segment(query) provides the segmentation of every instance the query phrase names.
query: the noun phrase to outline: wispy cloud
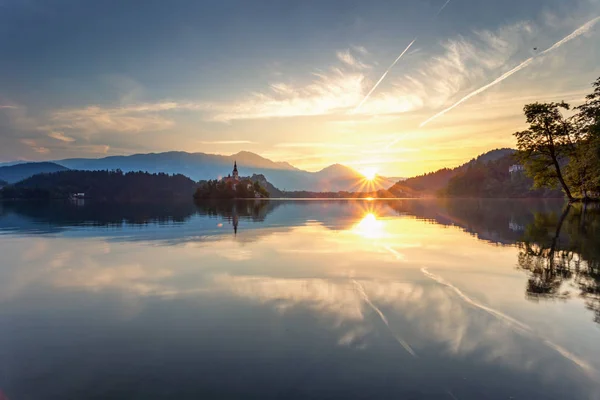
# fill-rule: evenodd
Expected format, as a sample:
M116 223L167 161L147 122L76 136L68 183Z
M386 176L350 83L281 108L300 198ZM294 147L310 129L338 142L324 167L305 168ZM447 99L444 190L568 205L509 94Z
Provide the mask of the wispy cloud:
M202 103L201 108L211 114L209 120L225 122L236 120L276 118L287 117L324 115L347 109L357 103L362 97L365 81L364 75L360 72L349 72L335 67L323 72L321 71L313 73L314 81L304 86L280 83L271 84L269 92L255 93L250 97L236 102L224 103Z
M577 29L572 33L554 44L554 45L537 55L527 59L518 65L490 83L481 87L465 96L455 103L423 122L420 126L422 127L434 120L442 116L477 95L500 83L511 76L532 64L536 59L544 56L555 50L574 39L590 31L599 20L600 22L600 17L596 17Z
M22 139L21 142L23 144L30 147L31 149L37 153L44 154L46 154L50 152L48 148L41 146L38 145L34 140L30 139Z
M366 48L366 47L359 45L355 45L351 48L360 54L364 56L369 54L369 52Z
M51 138L64 142L70 143L75 141L75 139L67 136L62 132L58 131L53 131L47 134Z
M304 85L277 82L270 84L267 91L255 93L244 99L232 102L210 102L197 105L197 109L207 112L209 120L225 122L247 119L259 119L340 114L353 110L355 114L366 116L399 114L426 108L437 108L446 104L453 96L502 67L523 48L526 41L535 33L531 23L522 22L503 27L495 31L476 31L468 38L461 36L441 42L441 53L415 66L411 66L411 71L388 83L385 89L375 93L397 62L411 50L414 41L410 43L376 82L369 84L369 79L363 70L351 67L356 63L348 56L354 54L344 51L335 54L342 64L313 74L314 80ZM355 54L363 54L354 45Z
M274 145L274 147L285 148L343 148L349 148L356 147L356 145L339 143L334 143L312 142L288 142L284 143L279 143Z
M360 69L367 69L371 67L370 65L364 63L358 59L353 55L349 49L343 51L337 51L336 55L338 59L347 65L353 68Z
M0 105L0 109L17 109L17 107L13 105Z
M270 82L264 90L252 93L233 101L217 101L187 102L167 101L112 107L92 106L52 111L45 122L38 124L38 128L51 132L61 132L66 139L103 132L131 133L166 130L175 127L175 113L182 111L200 112L205 121L228 122L244 120L333 115L342 116L350 111L363 117L395 115L425 109L445 109L424 123L432 121L476 95L501 82L532 63L535 58L545 55L590 30L599 19L594 19L537 56L531 57L509 71L502 73L506 65L514 62L527 49L531 51L531 41L540 35L538 27L531 22L522 22L502 27L496 30L479 30L467 35L447 39L440 43L441 52L411 66L404 74L392 80L389 75L392 68L415 47L413 40L375 82L369 80L367 64L359 59L369 55L365 47L355 46L335 53L335 64L324 69L315 71L308 82L300 84L293 80ZM238 141L216 141L205 144L245 144ZM495 74L501 76L488 85L480 86ZM465 92L471 93L457 102L454 97ZM441 9L449 5L447 1ZM447 107L452 100L453 106ZM51 136L57 140L66 140Z
M197 110L202 108L198 104L192 103L164 102L147 103L118 107L102 107L94 105L82 108L55 110L51 113L47 124L38 128L42 130L71 130L91 134L108 131L112 132L131 133L146 131L158 131L171 128L176 124L173 120L163 115L164 112L182 110Z
M226 145L247 144L253 144L254 142L246 140L227 140L223 141L199 141L200 144L205 144L222 145Z

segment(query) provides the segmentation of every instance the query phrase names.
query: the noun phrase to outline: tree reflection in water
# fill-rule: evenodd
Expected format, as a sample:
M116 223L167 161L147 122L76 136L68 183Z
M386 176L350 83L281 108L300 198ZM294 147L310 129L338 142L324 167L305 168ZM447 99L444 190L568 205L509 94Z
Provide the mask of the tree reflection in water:
M583 298L588 309L595 313L595 321L600 324L600 248L597 243L600 233L600 206L580 204L566 206L561 213L536 213L533 221L526 226L522 241L518 244L519 248L518 263L519 267L529 272L529 277L526 290L528 299L535 301L543 299L567 299L577 295Z

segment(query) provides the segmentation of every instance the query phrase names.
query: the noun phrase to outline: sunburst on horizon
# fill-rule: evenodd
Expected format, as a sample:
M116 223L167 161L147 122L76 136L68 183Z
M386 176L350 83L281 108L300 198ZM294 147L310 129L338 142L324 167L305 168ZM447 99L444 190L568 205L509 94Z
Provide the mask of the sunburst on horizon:
M359 172L364 176L366 180L370 181L374 181L377 177L378 173L378 169L375 167L366 167L359 170Z

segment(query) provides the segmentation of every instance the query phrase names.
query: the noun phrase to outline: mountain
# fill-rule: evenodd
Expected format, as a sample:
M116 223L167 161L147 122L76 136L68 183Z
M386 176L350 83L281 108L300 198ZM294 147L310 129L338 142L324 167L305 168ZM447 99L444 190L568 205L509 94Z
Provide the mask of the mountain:
M306 190L311 191L358 191L366 184L363 175L351 168L337 164L328 167L318 172L310 172L298 169L286 162L275 162L252 152L243 151L229 156L201 153L173 152L142 154L138 154L127 156L113 156L97 159L86 159L80 158L59 160L55 162L68 168L79 170L115 170L119 169L124 172L143 171L153 173L183 174L197 181L227 176L231 172L235 160L242 176L264 175L268 181L281 190L290 191ZM368 190L375 190L384 189L390 186L395 182L383 177L378 177L375 182L368 185Z
M430 196L434 195L439 191L446 188L451 179L458 175L472 165L479 163L485 163L498 160L511 155L515 153L515 149L503 148L489 151L456 168L444 168L437 171L399 181L388 189L393 194L398 197L402 197L406 194L411 194L409 197L416 195L425 196Z
M6 181L7 183L12 184L41 173L50 173L68 170L68 168L53 162L36 162L34 163L26 163L9 166L0 167L0 180Z

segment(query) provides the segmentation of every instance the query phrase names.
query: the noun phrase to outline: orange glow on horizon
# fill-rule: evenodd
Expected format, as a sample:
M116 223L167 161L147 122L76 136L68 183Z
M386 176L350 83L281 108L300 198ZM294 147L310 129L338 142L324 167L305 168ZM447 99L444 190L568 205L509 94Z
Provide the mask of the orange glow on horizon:
M377 176L378 170L377 168L373 167L368 167L361 169L359 172L364 176L366 180L371 181L375 180Z

